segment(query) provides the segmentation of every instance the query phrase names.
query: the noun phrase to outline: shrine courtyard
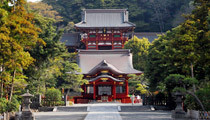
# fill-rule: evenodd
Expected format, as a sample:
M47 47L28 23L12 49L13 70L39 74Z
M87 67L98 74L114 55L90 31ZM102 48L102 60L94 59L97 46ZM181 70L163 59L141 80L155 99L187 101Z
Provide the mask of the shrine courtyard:
M34 113L36 120L154 120L152 119L159 120L171 120L171 112L169 111L155 110L151 110L151 106L143 106L140 104L133 104L135 105L130 104L112 103L93 103L91 104L76 104L72 106L64 107L57 107L56 111L54 112L38 112Z

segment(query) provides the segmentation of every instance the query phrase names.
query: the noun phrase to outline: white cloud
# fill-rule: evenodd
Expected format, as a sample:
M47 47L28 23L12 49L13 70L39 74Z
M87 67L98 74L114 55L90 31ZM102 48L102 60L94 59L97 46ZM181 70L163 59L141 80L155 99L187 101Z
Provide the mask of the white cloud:
M42 0L26 0L29 2L37 2Z

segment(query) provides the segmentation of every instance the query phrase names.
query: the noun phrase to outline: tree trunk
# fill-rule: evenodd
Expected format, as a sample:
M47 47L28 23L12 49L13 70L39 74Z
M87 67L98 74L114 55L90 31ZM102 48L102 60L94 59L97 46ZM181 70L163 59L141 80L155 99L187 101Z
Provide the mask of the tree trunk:
M6 112L4 118L5 116L6 120L10 120L10 117L9 112Z
M37 93L40 93L40 76L38 79L38 87L37 85L38 89L37 87Z
M158 8L157 8L155 3L153 3L153 7L155 11L157 19L158 19L158 21L161 33L162 33L162 26L159 13L158 10Z
M10 93L9 101L10 101L11 103L13 94L14 86L14 82L16 74L16 68L13 73L12 82Z
M3 71L2 70L1 77L1 89L0 94L1 92L0 98L4 97L3 96L3 86L4 88L3 83L4 83L2 78L3 74L2 76Z
M194 74L193 63L191 61L191 77L194 78ZM193 85L193 90L194 94L196 92L196 88L194 83Z
M3 96L3 86L4 88L3 83L3 79L1 79L1 89L0 94L1 92L0 98L4 97Z
M3 96L3 92L4 86L4 82L2 76L3 78L4 68L5 67L1 66L2 67L1 76L1 84L0 97L1 99ZM4 64L4 63L3 62L3 64Z
M70 91L70 89L67 89L67 94L65 95L69 95Z

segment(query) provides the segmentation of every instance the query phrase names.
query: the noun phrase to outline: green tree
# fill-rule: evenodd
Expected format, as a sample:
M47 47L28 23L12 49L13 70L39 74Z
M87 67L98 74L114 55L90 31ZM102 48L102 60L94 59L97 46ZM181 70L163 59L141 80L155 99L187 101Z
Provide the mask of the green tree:
M145 94L149 95L150 92L149 92L147 84L148 86L148 80L149 79L145 78L144 74L138 75L133 74L129 74L128 76L129 78L128 83L129 87L129 91L132 95L132 93L140 92L141 94Z
M154 41L152 46L149 48L149 52L145 74L150 80L150 86L156 87L156 85L163 81L164 78L171 74L181 74L197 78L201 82L209 79L209 75L205 74L209 72L209 62L207 62L209 59L208 49L209 44L208 40L209 35L209 31L208 24L206 24L208 20L208 14L209 2L204 1L200 1L201 3L196 6L196 8L191 15L187 15L185 21L177 27L168 32L164 35L159 37L158 40Z
M61 74L60 70L61 62L59 61L63 61L62 55L66 52L65 45L59 41L61 36L62 36L63 31L62 30L58 31L56 31L56 27L54 26L55 20L51 18L47 18L40 15L36 14L34 20L35 18L35 25L40 28L43 31L39 33L39 37L43 39L45 41L46 45L37 45L32 49L29 51L32 57L36 59L34 63L25 73L29 78L28 77L28 82L30 83L28 87L34 89L30 91L32 91L38 93L42 93L45 91L46 87L56 87L57 80L56 77Z
M52 6L42 2L29 2L28 4L30 9L31 9L36 12L39 12L37 13L43 16L43 17L52 18L55 20L57 21L55 22L61 22L62 20L62 18L57 11L53 10L53 7Z
M80 86L84 84L87 84L88 82L87 80L83 79L83 75L78 73L82 72L81 71L81 70L76 63L73 63L69 62L69 58L63 62L62 66L63 68L61 72L63 73L58 77L60 83L60 87L66 89L67 89L67 95L71 94L70 93L70 90L72 90L76 92L82 92L82 90Z
M85 82L83 79L83 75L78 74L78 75L75 73L80 72L79 66L73 62L75 62L74 60L75 54L71 54L67 52L65 45L65 44L60 42L60 39L63 33L63 30L56 31L57 27L53 24L57 21L53 20L55 19L44 17L36 13L35 18L35 22L36 26L40 28L42 31L39 35L39 37L43 39L45 41L46 45L38 45L34 48L30 50L30 54L37 60L34 63L25 73L28 77L28 80L29 84L27 87L32 91L36 93L43 93L45 92L47 88L56 87L54 88L59 88L63 86L68 89L73 89L77 91L81 91L79 86ZM71 71L71 74L66 73Z
M194 78L189 78L179 74L170 74L170 75L166 77L164 82L166 85L168 89L173 90L173 92L179 91L180 92L191 95L195 98L197 102L201 107L203 111L206 111L203 104L200 100L199 98L193 90L192 92L192 86L196 84L198 84L198 80L197 80Z
M33 14L28 13L24 8L25 2L24 0L17 0L12 7L8 6L8 1L3 1L5 2L0 4L1 8L0 9L2 15L6 15L3 18L2 16L0 28L2 37L1 36L0 47L1 52L0 57L1 55L0 65L2 68L1 77L4 77L5 73L6 72L9 79L7 79L1 80L1 98L3 95L3 90L5 86L3 86L4 81L5 82L9 82L9 86L10 90L9 95L10 95L9 99L11 102L14 90L14 85L15 81L18 81L18 78L22 78L21 80L26 77L20 77L23 76L23 69L27 69L29 65L33 63L34 60L27 51L37 44L44 44L44 42L38 36L38 32L40 32L40 29L34 26L33 21Z
M128 40L129 41L125 43L125 47L123 48L127 49L131 49L131 51L133 55L133 64L135 69L144 71L146 62L146 56L148 55L148 51L150 44L150 43L147 38L140 39L135 36L132 39Z
M47 103L47 106L52 106L57 105L57 103L61 102L62 96L61 91L58 89L53 88L49 88L49 90L48 88L45 94L45 98Z
M210 95L209 96L210 92L210 89L209 84L206 84L205 86L197 90L195 94L196 94L196 95L200 100L203 104L204 107L205 105L205 108L208 112L210 109L210 105L209 101L210 97L209 99ZM195 98L196 97L194 97L191 95L186 95L186 98L184 102L188 109L197 110L203 110L202 108Z

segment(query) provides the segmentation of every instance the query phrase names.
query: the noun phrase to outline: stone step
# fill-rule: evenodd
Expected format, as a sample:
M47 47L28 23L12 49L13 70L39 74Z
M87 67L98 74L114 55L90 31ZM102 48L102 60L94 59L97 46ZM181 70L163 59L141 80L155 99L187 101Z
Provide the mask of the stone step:
M87 107L85 106L79 106L75 107L71 106L73 107L68 106L66 107L67 106L63 106L61 107L57 107L57 112L60 112L58 111L63 112L87 112Z
M146 111L151 111L151 107L149 106L121 106L121 112L145 112L143 111L148 112Z

